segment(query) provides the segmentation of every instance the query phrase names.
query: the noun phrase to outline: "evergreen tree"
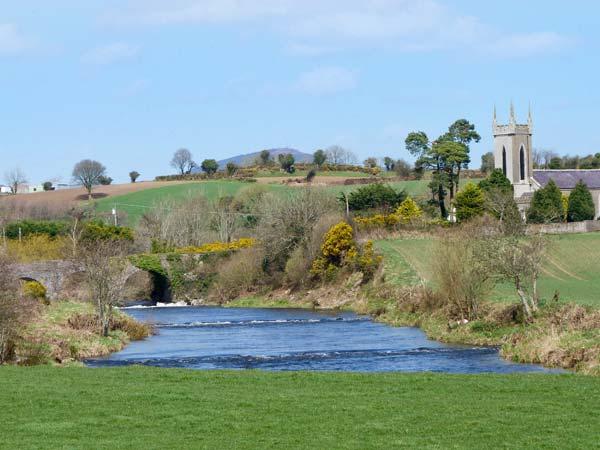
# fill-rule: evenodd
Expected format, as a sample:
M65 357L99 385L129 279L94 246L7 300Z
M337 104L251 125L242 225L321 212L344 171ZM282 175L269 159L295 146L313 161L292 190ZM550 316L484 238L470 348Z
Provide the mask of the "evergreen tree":
M399 206L396 211L395 214L399 221L399 222L404 224L412 221L421 217L423 213L421 209L413 199L408 196Z
M496 188L502 191L513 193L513 187L509 179L506 177L501 169L494 169L487 178L483 180L479 183L479 187L485 192L489 192Z
M464 221L476 216L482 215L484 211L484 202L485 200L483 192L478 186L470 182L457 194L454 201L454 205L456 209L457 221Z
M563 222L564 212L561 192L553 180L550 180L545 187L534 192L530 208L527 214L527 221L533 223L556 223Z
M321 149L319 149L314 152L313 157L313 162L316 166L320 168L326 161L327 157L326 153Z
M586 184L580 180L576 185L574 189L571 193L568 200L568 205L567 220L570 222L574 222L586 220L593 220L595 216L595 208L592 196Z

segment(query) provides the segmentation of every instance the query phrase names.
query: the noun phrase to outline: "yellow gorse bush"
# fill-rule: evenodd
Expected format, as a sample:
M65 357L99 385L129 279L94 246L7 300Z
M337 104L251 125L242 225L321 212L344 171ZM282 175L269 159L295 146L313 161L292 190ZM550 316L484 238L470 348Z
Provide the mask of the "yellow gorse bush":
M397 218L400 223L405 224L422 217L423 213L421 209L413 199L408 196L398 207L394 214Z
M22 289L24 295L28 297L41 300L46 298L47 292L46 288L40 283L36 281L28 281L23 284Z
M378 214L368 217L357 217L353 220L363 229L385 228L391 228L399 224L408 224L415 220L420 218L423 214L422 210L412 198L408 197L398 206L395 212L387 215Z
M64 257L65 250L69 244L66 238L62 237L53 238L46 235L30 235L20 241L16 240L7 240L7 252L10 257L19 262L26 263L39 261L60 259Z
M204 244L200 246L190 246L177 249L175 252L185 254L199 254L218 253L238 250L251 247L255 245L255 239L249 238L241 238L228 243L224 242L216 242Z
M370 279L381 262L381 257L375 255L372 241L368 241L361 249L354 238L353 228L348 224L344 222L340 222L334 226L325 234L321 248L321 254L313 263L311 269L311 275L324 279L331 278L339 267L350 267L365 274L365 279Z

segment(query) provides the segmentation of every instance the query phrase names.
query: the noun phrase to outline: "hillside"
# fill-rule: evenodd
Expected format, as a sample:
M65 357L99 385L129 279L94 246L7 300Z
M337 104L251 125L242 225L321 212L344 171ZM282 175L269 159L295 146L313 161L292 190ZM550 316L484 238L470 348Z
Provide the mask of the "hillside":
M227 163L232 162L239 166L245 166L250 165L260 156L260 151L235 156L218 161L219 167L224 168ZM271 157L276 160L279 154L284 154L291 153L297 162L312 162L313 156L295 149L289 148L275 148L267 150L271 153Z
M600 271L600 259L593 250L600 245L600 233L588 233L589 234L554 235L549 237L550 243L546 260L539 282L539 287L543 298L551 299L555 291L559 292L561 301L572 301L577 303L597 306L599 302L597 294L600 288L600 280L597 275ZM389 280L396 284L411 285L424 281L431 282L430 275L431 256L434 252L434 239L420 238L422 239L392 239L379 241L375 244L384 257L386 271L389 275ZM489 298L498 301L518 301L513 287L507 283L497 285Z

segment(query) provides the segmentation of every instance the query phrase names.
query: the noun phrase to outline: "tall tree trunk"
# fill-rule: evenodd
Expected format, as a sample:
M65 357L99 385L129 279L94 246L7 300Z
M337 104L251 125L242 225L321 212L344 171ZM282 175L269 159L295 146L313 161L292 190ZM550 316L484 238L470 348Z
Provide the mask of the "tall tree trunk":
M538 311L538 306L539 302L537 284L537 273L534 273L532 276L533 296L532 294L532 307L533 311Z
M440 181L440 183L438 187L438 199L440 210L441 215L443 219L446 219L448 214L446 208L445 203L445 199L443 186Z
M520 278L517 277L515 280L515 286L518 294L520 298L526 314L527 318L531 318L532 314L528 299L526 294L523 290L521 286Z

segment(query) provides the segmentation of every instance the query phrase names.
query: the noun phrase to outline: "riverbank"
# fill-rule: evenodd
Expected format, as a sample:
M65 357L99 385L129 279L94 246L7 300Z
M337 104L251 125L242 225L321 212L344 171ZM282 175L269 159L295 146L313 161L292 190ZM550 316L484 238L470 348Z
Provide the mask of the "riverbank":
M273 307L289 307L350 310L360 314L370 315L377 321L393 326L413 326L421 328L430 339L450 344L497 346L501 348L501 355L512 362L542 364L546 367L569 369L583 374L600 375L600 310L571 303L545 305L531 323L522 323L518 317L518 308L513 305L490 302L484 302L481 307L482 314L479 320L469 322L449 321L443 311L434 308L424 311L417 303L423 299L411 298L411 293L388 286L357 287L352 281L340 286L325 286L305 292L276 291L263 296L236 299L224 306L268 308Z
M109 335L105 337L99 335L100 326L93 305L88 303L69 301L59 301L46 305L40 305L32 321L25 327L16 343L16 362L21 365L56 364L69 364L76 363L86 358L98 357L122 350L130 341L143 339L149 336L153 329L148 325L137 322L129 316L115 309Z
M3 425L3 445L7 448L88 448L93 447L130 448L519 448L594 448L597 444L597 426L600 408L600 379L592 377L565 375L488 375L301 373L275 373L256 371L197 371L135 367L112 369L54 368L45 366L30 368L0 367L0 380L5 389L0 389L0 421Z

